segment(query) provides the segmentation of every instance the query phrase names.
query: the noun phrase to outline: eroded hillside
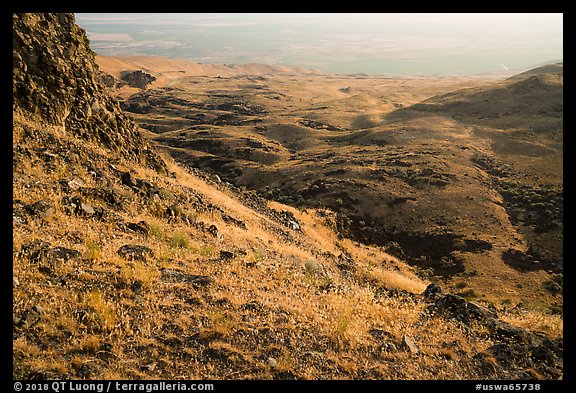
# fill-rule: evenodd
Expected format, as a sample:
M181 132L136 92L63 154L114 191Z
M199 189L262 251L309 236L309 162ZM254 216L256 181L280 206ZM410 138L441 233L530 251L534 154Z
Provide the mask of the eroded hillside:
M273 202L221 180L218 176L186 167L161 154L143 138L132 119L124 114L101 82L85 35L69 14L14 14L13 236L13 378L28 379L402 379L562 378L562 318L535 311L466 300L434 284L418 269L407 264L400 245L367 246L342 236L339 216L330 210L313 206L305 210ZM266 111L255 104L214 102L202 104L214 106L214 118L232 111L255 122ZM270 154L293 156L291 148L263 137L258 141L245 141L249 148L270 147ZM310 119L297 128L332 131L324 122ZM292 133L278 125L273 131L281 138ZM238 142L222 136L223 145ZM256 160L271 160L263 152ZM164 107L160 104L152 104L153 111Z
M337 227L340 234L368 244L386 246L390 241L399 245L401 257L451 286L466 284L479 298L499 304L506 303L555 312L562 307L561 293L547 291L545 283L561 272L563 259L562 136L562 75L550 74L508 81L467 78L390 78L386 77L288 74L281 72L218 75L194 74L181 67L184 75L162 84L135 91L130 95L113 90L124 98L121 106L136 117L145 135L180 162L215 174L234 185L257 191L262 196L301 208L327 208L337 213ZM159 60L154 58L124 65L131 69L141 64L150 73Z

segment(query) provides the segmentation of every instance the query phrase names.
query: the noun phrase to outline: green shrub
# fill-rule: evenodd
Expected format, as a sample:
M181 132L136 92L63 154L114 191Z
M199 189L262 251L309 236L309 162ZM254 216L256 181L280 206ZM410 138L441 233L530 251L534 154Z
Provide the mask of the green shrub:
M463 289L464 288L468 285L467 283L463 281L460 281L455 284L455 288L459 289Z
M469 301L475 299L477 296L476 292L472 289L468 289L466 290L461 292L457 295L463 296L462 297Z
M552 293L561 293L563 290L562 286L555 281L553 280L545 280L543 284L543 288L547 290Z
M175 248L188 248L189 246L189 238L187 234L182 232L174 232L170 238L170 245Z
M99 259L102 251L98 243L95 242L89 239L86 243L86 247L85 258L91 261Z

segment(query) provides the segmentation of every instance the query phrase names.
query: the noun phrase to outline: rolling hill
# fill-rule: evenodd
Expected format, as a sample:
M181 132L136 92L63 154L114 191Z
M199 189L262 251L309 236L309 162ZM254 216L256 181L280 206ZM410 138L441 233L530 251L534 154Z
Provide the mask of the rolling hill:
M111 59L99 68L84 31L75 24L73 14L13 14L13 379L132 379L561 379L563 375L563 338L561 310L562 276L525 259L526 239L517 231L477 154L490 152L484 139L472 145L470 126L442 116L428 129L429 118L391 121L385 116L421 101L432 91L446 93L455 86L484 85L485 81L380 81L383 93L396 86L395 92L373 96L374 80L331 78L315 74L191 75L162 82L161 73L174 66L167 61L140 70L158 81L141 88L128 88L104 65L125 66ZM499 258L515 237L520 235L508 265ZM499 275L506 275L510 285L493 286ZM366 129L354 129L360 117Z

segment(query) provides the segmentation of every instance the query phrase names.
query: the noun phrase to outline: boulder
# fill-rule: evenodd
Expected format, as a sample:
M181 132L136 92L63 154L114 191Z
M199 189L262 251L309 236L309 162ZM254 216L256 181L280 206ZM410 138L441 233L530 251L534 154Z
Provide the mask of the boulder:
M490 322L498 317L495 312L474 302L468 302L463 297L456 295L448 294L436 301L429 309L431 311L442 315L451 317L468 325L474 320L486 323Z
M43 218L47 218L52 216L55 212L52 201L47 200L42 200L26 205L25 204L24 208L28 213L34 216L38 216Z
M425 300L430 301L435 301L439 299L441 297L442 291L441 287L439 285L432 283L431 285L430 283L422 294Z
M121 75L121 79L125 82L131 87L139 88L144 90L148 85L156 80L155 77L141 70L137 70L130 72L125 72Z
M404 260L408 259L404 251L400 245L396 242L390 241L384 247L384 251L389 254L395 257Z
M418 354L420 351L418 346L412 337L405 334L404 334L402 338L401 347L405 349L414 354Z
M131 245L127 244L122 246L117 252L117 254L126 259L130 260L147 261L147 256L153 256L153 250L145 246L139 245Z
M150 225L145 221L141 220L140 222L136 223L129 223L126 225L128 229L138 233L140 233L144 235L148 235L150 230Z
M211 285L215 281L213 277L208 276L204 275L193 275L185 273L175 270L167 269L163 269L161 279L166 282L177 283L184 283L189 284L195 287L205 287Z
M224 237L220 230L214 225L210 225L207 230L208 234L209 233L216 238L221 242L225 241L224 240Z

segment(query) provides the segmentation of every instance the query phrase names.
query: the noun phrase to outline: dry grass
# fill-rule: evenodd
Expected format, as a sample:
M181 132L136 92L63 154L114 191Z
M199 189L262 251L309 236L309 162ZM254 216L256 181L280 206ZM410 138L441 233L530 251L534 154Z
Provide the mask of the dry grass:
M532 310L527 310L519 314L507 313L502 316L501 319L514 325L529 330L529 331L540 332L554 338L563 338L563 317L559 315L553 315L544 313L544 312Z
M25 162L20 168L22 175L14 179L14 196L28 204L44 198L55 202L56 210L50 218L30 217L28 224L14 226L13 247L17 251L30 240L41 239L57 246L78 250L82 257L62 263L42 260L35 264L17 255L13 258L14 272L20 283L14 287L13 311L15 324L25 311L39 305L44 311L34 327L17 328L14 341L15 377L26 378L37 373L83 379L92 370L91 377L131 379L199 377L203 378L250 377L273 378L291 373L298 378L364 378L366 369L379 373L371 378L422 379L454 376L477 377L456 350L441 346L457 340L456 347L468 353L485 350L492 342L480 337L473 342L459 324L437 318L423 318L424 303L375 296L376 287L395 288L418 294L426 288L427 282L418 278L410 266L376 248L341 239L311 210L304 212L276 203L269 204L275 209L291 211L302 224L303 234L289 230L269 217L242 204L230 190L219 190L171 162L177 179L165 178L116 157L118 167L131 170L175 196L187 196L184 186L192 188L207 203L212 203L246 224L247 231L224 221L218 211L197 212L187 205L188 211L197 213L197 220L216 225L225 236L222 242L192 225L170 221L161 213L163 205L153 206L110 176L110 180L126 199L126 208L115 212L126 222L147 221L150 225L149 236L120 230L113 223L66 214L57 204L65 194L58 188L28 188L23 185L34 179L51 185L70 168L63 166L56 175L39 162ZM417 357L402 350L384 353L370 331L377 328L389 333L391 342L398 344L404 334L415 336L422 353ZM548 324L547 334L562 335L560 319L522 315L506 317L513 324L540 331ZM116 254L123 244L141 244L152 248L154 256L145 261L128 261ZM213 277L214 283L198 287L184 280L173 282L163 279L162 269L174 270L184 275ZM336 265L337 256L343 252L351 254L356 268L346 277ZM221 250L245 251L227 262L218 257ZM86 142L85 149L107 157L112 154ZM92 187L108 187L103 183L90 180ZM266 363L269 356L276 360L274 369ZM84 178L87 174L78 169L75 175ZM102 201L91 202L110 210ZM450 368L442 368L444 362L450 362Z

